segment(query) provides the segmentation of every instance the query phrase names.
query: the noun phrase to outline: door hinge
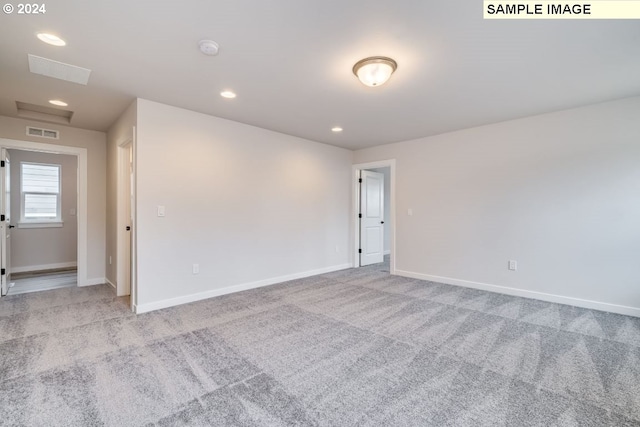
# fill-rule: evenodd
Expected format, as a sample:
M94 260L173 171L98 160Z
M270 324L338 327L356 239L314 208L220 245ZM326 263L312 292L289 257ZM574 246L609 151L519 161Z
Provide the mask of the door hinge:
M361 254L362 253L362 249L357 250L360 251L357 253Z
M1 161L0 162L0 167L5 167L5 161L3 160Z
M362 183L362 178L359 178L358 182L361 183Z
M4 268L2 268L0 272L0 275L5 275L6 273L6 269Z
M358 214L360 219L361 217L362 219L362 214L361 213Z
M0 215L0 222L6 221L5 220L5 215Z

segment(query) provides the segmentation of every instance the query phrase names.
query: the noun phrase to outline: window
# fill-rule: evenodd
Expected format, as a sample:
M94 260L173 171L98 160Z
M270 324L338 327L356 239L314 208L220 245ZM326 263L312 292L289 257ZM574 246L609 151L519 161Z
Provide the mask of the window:
M28 163L22 162L20 174L21 180L21 222L28 223L42 223L61 222L61 190L60 186L61 166L48 164Z

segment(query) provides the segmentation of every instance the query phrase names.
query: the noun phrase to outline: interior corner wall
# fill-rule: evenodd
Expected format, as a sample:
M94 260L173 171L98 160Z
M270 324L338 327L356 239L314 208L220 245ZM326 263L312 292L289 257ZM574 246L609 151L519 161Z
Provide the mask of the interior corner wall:
M635 315L640 315L640 220L640 96L593 105L357 151L354 155L356 163L396 158L396 264L398 274ZM508 271L508 260L518 261L518 271Z
M0 137L14 140L29 141L40 143L83 148L87 150L87 167L88 171L87 184L87 192L88 196L87 205L87 238L88 242L87 251L87 278L90 283L103 283L105 276L105 266L104 262L105 252L106 193L106 133L87 130L60 125L28 120L0 116ZM31 126L60 131L60 139L54 140L26 135L26 126Z
M134 128L137 122L137 101L134 101L111 126L107 132L106 138L107 142L106 165L107 172L106 189L106 204L107 208L106 225L106 255L104 260L106 272L106 278L112 285L117 285L117 193L118 171L118 147L122 144L128 141L135 141Z
M247 125L145 100L139 99L137 117L137 268L138 311L145 311L302 276L350 267L350 212L352 151L321 144ZM165 206L165 217L158 217L158 206ZM193 264L199 264L199 274L193 274Z
M11 269L14 272L35 271L77 265L77 170L77 156L34 152L13 149L9 151L11 158L11 223L18 226L11 231ZM33 163L54 164L60 165L61 179L61 215L62 227L32 228L21 228L19 224L21 216L21 162Z

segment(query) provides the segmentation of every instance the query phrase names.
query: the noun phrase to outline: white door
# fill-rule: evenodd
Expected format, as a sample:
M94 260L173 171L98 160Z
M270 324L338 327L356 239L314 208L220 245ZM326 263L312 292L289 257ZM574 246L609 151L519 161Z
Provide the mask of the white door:
M125 264L124 268L125 272L125 295L131 295L131 255L132 235L131 231L132 225L132 212L131 212L133 192L133 173L132 144L127 144L127 155L128 159L127 168L127 181L126 188L128 193L125 202L125 217L127 223L125 227L126 234L125 255Z
M118 236L117 275L117 296L131 295L131 252L132 202L132 143L127 143L119 148L119 155L118 202L118 217L117 221L118 225Z
M10 159L8 151L3 148L0 154L0 164L1 168L0 177L0 249L1 287L0 295L5 296L10 286L10 253L11 255L10 246L10 230L14 227L10 225Z
M384 240L384 174L370 171L361 171L361 183L360 200L361 204L360 233L360 265L363 266L383 262Z

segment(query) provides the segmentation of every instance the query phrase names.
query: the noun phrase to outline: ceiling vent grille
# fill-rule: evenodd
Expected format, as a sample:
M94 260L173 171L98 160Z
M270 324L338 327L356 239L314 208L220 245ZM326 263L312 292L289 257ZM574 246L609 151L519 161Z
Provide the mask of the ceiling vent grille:
M53 139L59 139L59 131L46 129L38 128L27 126L27 135L32 136L36 136L44 138Z
M87 85L92 70L68 64L29 54L28 55L28 60L30 72L83 85Z

